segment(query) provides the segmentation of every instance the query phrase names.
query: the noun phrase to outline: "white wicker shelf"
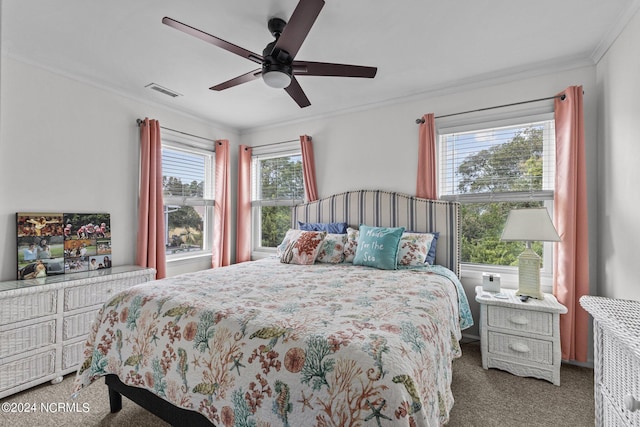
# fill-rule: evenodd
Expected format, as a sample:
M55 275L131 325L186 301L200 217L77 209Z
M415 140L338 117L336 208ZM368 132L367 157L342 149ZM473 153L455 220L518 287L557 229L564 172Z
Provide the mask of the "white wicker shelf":
M591 296L584 296L579 300L582 307L592 315L594 320L594 373L595 417L597 426L640 426L640 301L633 301Z
M119 291L155 279L155 269L135 266L122 266L108 269L22 281L0 282L0 398L7 396L48 381L56 382L62 379L62 375L75 371L82 358L83 343L96 312L104 302Z

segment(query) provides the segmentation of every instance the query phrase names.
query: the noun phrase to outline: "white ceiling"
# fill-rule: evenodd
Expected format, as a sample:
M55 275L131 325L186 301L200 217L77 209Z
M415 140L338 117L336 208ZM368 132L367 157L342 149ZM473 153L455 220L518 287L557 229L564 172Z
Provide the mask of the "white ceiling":
M267 87L260 79L220 92L210 91L209 87L255 69L256 64L162 24L161 18L168 16L259 54L273 39L267 29L267 19L276 16L288 20L298 0L108 0L0 0L2 8L2 49L5 54L132 97L162 104L185 113L241 130L355 109L404 97L481 83L485 80L596 63L638 7L639 0L471 0L463 1L407 0L328 0L296 57L300 60L343 63L378 67L377 77L370 79L302 76L298 78L312 105L302 110L283 90ZM144 88L152 82L181 93L182 97L172 98Z

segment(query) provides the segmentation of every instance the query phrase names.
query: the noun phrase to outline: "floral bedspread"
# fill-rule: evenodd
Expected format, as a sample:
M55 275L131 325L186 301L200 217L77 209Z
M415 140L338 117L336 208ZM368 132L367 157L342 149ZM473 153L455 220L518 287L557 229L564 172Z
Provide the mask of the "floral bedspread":
M344 264L290 265L270 259L183 275L139 285L115 296L104 305L92 326L85 349L85 359L77 374L74 393L105 374L115 374L127 385L145 388L177 406L201 412L217 426L435 426L447 422L454 399L450 390L452 359L460 356L461 319L459 307L462 303L455 285L442 274L410 269L387 271Z

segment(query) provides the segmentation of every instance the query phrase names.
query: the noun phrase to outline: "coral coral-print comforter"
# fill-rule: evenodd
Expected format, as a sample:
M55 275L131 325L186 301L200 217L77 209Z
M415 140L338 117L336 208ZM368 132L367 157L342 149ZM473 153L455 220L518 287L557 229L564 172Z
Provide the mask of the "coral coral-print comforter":
M444 276L423 271L407 270L386 271L344 264L289 265L270 259L188 274L136 286L115 296L104 305L92 327L85 349L85 360L78 372L74 392L104 375L114 373L127 385L145 388L177 406L201 412L217 426L433 426L446 422L453 400L450 388L452 359L460 355L459 299L456 286Z

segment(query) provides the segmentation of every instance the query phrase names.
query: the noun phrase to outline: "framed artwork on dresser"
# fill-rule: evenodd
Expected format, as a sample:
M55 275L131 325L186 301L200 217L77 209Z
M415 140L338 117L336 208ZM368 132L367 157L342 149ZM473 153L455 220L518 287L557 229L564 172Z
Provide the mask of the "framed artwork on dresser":
M111 267L111 234L110 213L65 213L43 212L17 212L16 217L17 239L17 280L35 279L50 276L102 269Z

